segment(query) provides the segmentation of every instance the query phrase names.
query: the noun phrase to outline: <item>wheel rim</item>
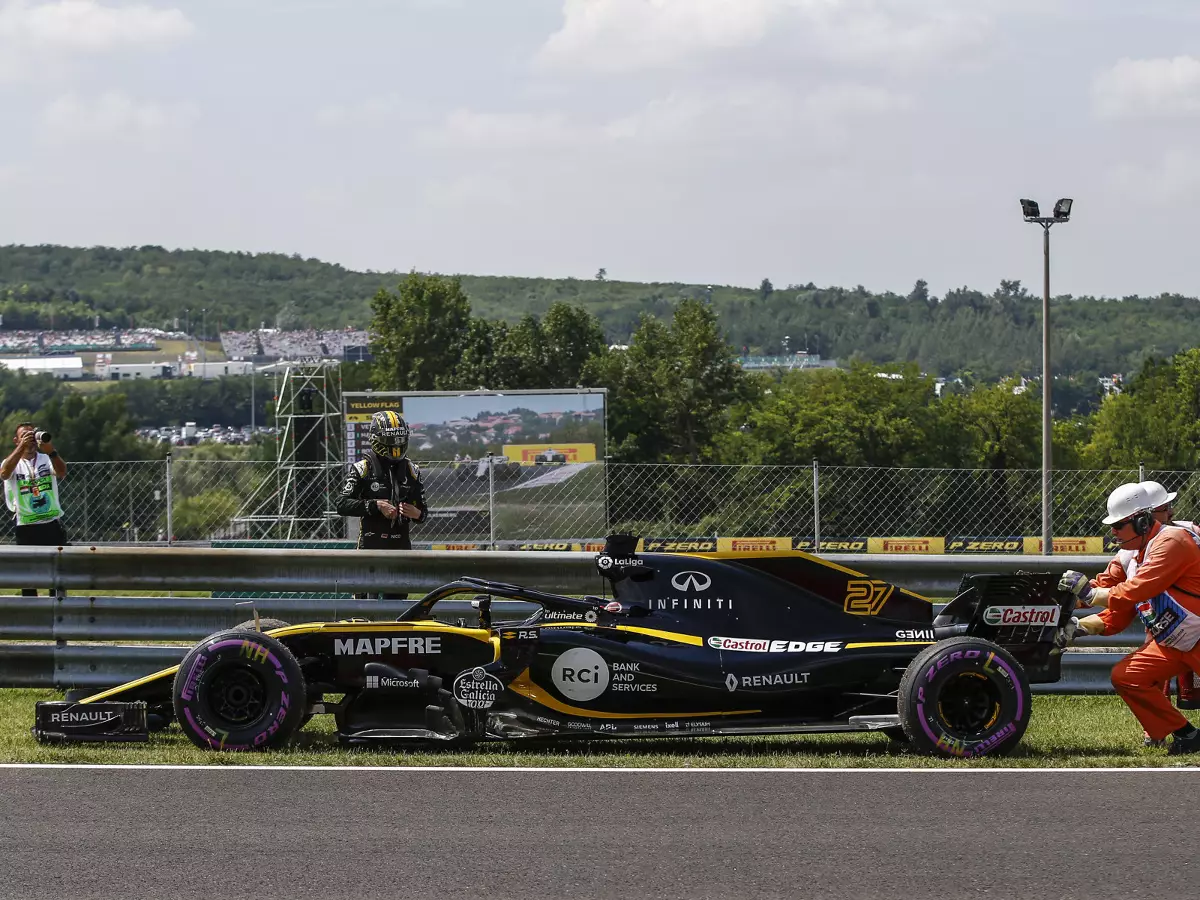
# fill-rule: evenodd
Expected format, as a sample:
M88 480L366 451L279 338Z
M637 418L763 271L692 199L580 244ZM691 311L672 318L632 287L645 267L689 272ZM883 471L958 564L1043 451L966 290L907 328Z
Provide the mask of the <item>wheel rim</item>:
M974 672L964 672L950 678L943 686L939 694L938 705L939 716L944 724L959 737L968 738L978 736L992 727L999 717L1001 706L1001 695L995 684L984 675Z
M208 685L211 710L232 727L240 728L252 724L262 717L266 710L266 686L255 671L239 666L222 669L212 675Z

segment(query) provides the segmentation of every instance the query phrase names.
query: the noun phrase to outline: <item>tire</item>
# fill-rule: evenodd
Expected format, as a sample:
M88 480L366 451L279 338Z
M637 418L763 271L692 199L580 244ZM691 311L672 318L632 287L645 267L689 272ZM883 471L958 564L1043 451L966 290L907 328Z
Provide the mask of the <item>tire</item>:
M891 726L880 730L880 732L891 741L902 743L907 743L909 739L907 734L902 726Z
M271 631L282 628L291 627L291 623L278 619L260 617L259 624L263 632ZM259 628L255 628L255 621L251 619L234 626L234 630L257 632ZM320 694L314 694L307 697L309 703L321 702L324 696ZM306 714L301 721L299 728L302 728L310 722L313 717L311 714Z
M274 630L281 628L290 627L290 624L282 620L271 618L260 618L259 623L263 632ZM257 631L254 620L251 619L234 626L234 630L242 630Z
M267 635L232 629L207 637L184 657L175 679L173 690L175 716L184 734L195 744L204 749L242 751L274 748L285 744L301 726L307 707L305 682L299 664L285 645Z
M917 656L906 670L899 689L898 706L903 728L914 748L920 752L951 758L974 758L986 755L1006 755L1018 745L1027 727L1031 710L1031 693L1024 671L1008 652L992 642L972 637L958 637L935 643Z

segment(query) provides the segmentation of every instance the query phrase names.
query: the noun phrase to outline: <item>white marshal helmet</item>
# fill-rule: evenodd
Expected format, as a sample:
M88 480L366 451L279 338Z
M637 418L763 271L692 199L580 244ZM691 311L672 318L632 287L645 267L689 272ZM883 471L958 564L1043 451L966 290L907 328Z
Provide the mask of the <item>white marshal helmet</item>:
M1177 492L1172 492L1168 493L1164 486L1157 482L1153 481L1145 481L1140 484L1146 491L1151 501L1153 509L1158 509L1175 500L1177 496Z
M1139 512L1148 511L1154 508L1153 500L1144 483L1127 483L1118 487L1109 495L1107 503L1108 515L1102 520L1105 525L1112 525L1129 518Z

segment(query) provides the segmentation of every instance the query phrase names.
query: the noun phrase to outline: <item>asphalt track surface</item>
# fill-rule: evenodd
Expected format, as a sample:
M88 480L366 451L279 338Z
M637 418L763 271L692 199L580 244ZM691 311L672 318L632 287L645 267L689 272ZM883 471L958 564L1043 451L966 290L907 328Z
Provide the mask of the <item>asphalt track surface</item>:
M605 770L479 771L0 768L0 896L27 898L197 897L214 898L578 898L929 897L1128 898L1194 895L1200 770L1144 772L1080 771L631 771Z

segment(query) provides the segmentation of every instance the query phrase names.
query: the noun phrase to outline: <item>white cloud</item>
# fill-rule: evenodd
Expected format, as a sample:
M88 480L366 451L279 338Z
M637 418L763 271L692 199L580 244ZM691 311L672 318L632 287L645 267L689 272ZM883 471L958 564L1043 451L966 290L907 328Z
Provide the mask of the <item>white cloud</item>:
M157 149L189 128L199 115L192 104L158 104L150 102L139 102L120 92L110 91L90 100L73 93L60 96L45 108L41 117L42 138L53 144L82 141L114 141L135 144L146 149Z
M1092 88L1093 109L1102 118L1185 117L1200 115L1200 59L1190 56L1137 60L1125 58L1095 77Z
M791 0L564 0L563 27L548 39L541 52L542 61L567 67L577 66L605 70L629 70L669 66L696 52L752 45L764 37L770 24L787 10Z
M809 141L826 147L838 140L848 121L906 110L912 106L911 97L885 89L857 84L826 85L804 94L765 81L712 92L683 89L651 101L631 113L600 122L575 121L558 112L538 113L496 113L459 110L448 115L436 128L423 130L418 138L423 145L440 149L496 153L505 151L556 152L567 150L661 150L674 146L691 147L694 153L731 144L761 141L764 135L772 135L772 140L801 131Z
M150 48L166 46L190 36L195 27L179 9L157 9L146 5L106 6L91 0L54 0L50 2L31 2L27 0L0 0L0 84L22 81L54 82L71 69L80 55L117 51L124 48Z
M978 44L990 26L988 18L980 12L931 0L564 0L562 27L544 43L537 56L540 63L554 68L620 72L672 67L713 53L753 47L779 35L785 38L790 52L850 62L886 65L946 61L945 53Z
M1159 206L1169 205L1178 207L1181 200L1200 194L1200 154L1176 147L1166 150L1156 162L1150 164L1140 163L1127 163L1116 166L1109 173L1108 180L1112 187L1133 200Z
M30 49L61 49L71 51L103 51L126 45L160 46L191 36L195 27L179 9L157 9L146 5L106 6L91 0L58 0L46 3L32 3L27 0L10 0L0 8L0 42Z

